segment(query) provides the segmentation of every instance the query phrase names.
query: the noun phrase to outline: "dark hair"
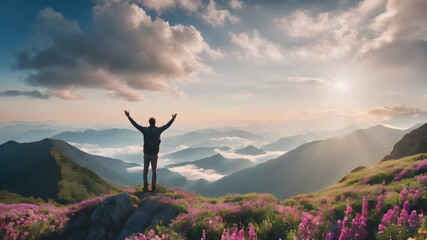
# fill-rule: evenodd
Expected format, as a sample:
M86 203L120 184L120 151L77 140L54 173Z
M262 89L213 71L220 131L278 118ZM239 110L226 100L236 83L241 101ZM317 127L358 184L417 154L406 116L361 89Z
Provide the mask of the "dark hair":
M150 126L155 126L156 122L156 119L152 117L149 119Z

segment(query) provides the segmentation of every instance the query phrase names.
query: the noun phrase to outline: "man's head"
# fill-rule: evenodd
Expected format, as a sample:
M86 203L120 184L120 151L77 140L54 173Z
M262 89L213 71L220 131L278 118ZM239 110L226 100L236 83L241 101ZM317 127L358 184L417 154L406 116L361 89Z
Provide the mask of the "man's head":
M150 126L155 126L156 122L156 119L152 117L149 119L149 122Z

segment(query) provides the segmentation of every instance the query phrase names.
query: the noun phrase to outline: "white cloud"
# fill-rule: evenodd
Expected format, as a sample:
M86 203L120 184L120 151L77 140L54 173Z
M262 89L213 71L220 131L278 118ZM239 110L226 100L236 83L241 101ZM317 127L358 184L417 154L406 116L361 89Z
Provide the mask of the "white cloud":
M216 142L214 143L219 146L227 146L233 148L237 148L242 147L253 144L253 142L247 139L238 137L234 137L226 136L228 137L213 138L209 139Z
M295 38L304 38L304 43L300 46L294 47L290 52L291 55L310 58L338 58L352 56L364 56L373 50L381 48L386 45L395 42L404 41L427 40L427 2L423 0L409 0L405 1L391 0L365 0L360 2L357 6L346 10L338 10L327 12L313 13L307 10L299 9L294 12L289 16L274 20L275 24L286 34Z
M272 42L267 39L260 36L257 30L252 30L254 31L244 32L239 34L229 33L232 42L237 45L241 49L236 53L242 60L281 60L284 56L283 51L279 45Z
M172 88L171 83L195 78L199 72L210 72L211 68L203 63L205 56L217 59L224 55L220 51L211 49L195 27L177 24L172 26L167 22L159 18L153 21L141 7L124 0L122 1L107 1L99 3L93 8L92 15L93 21L82 31L76 21L69 21L60 13L48 8L39 11L37 18L36 25L40 42L44 43L43 47L29 48L18 52L14 68L21 70L32 70L31 74L27 75L26 82L31 85L44 87L49 89L51 94L64 99L79 99L84 98L75 92L79 89L88 88L104 89L113 92L110 96L136 102L142 98L140 90L169 91L176 95L183 95L179 90Z
M161 14L166 11L172 9L176 8L180 8L190 12L197 12L202 6L203 8L203 4L201 0L139 0L144 7L150 10L154 10L157 14Z
M129 173L142 172L144 167L142 166L136 166L134 167L128 168L126 169Z
M265 154L253 155L247 155L235 153L234 151L223 151L219 149L214 150L219 153L224 157L230 159L238 159L240 158L247 159L253 162L258 163L262 163L269 160L276 158L286 153L285 151L268 151L267 150Z
M202 178L208 181L215 181L223 177L225 175L218 174L215 170L211 169L207 169L199 168L193 164L188 164L186 165L177 167L169 168L169 170L178 173L183 176L187 178L189 180L197 180Z
M325 81L325 80L313 77L288 77L286 80L287 82L298 83L318 84L324 83Z
M78 148L83 151L91 154L96 155L115 158L121 155L136 155L141 154L141 157L143 152L143 147L139 146L127 146L122 148L102 147L96 144L83 144L70 142L70 144Z
M231 23L236 23L240 21L240 18L232 14L226 9L222 9L218 6L214 0L210 0L208 4L203 4L202 0L139 0L145 8L155 11L157 14L161 14L166 11L172 9L179 8L184 10L190 13L195 13L195 14L213 27L222 27L228 21ZM238 8L242 8L243 3L237 0L232 0L229 4L233 9Z
M201 17L208 23L214 27L220 27L224 25L227 20L232 23L236 23L240 21L240 18L231 14L228 10L218 8L217 4L212 0L210 0L209 4L207 5L206 10L202 15Z
M230 0L229 3L230 7L233 9L242 9L244 5L245 4L241 1L237 0Z
M390 106L381 106L368 109L358 114L366 115L371 118L377 119L380 120L389 120L398 115L404 114L416 118L422 113L426 113L427 112L427 108L412 107L401 105L394 105Z

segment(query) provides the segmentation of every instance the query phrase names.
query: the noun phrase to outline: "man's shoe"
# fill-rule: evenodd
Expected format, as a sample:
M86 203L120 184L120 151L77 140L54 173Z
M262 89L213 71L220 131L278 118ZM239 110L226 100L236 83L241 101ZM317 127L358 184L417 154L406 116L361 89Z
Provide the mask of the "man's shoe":
M152 192L155 192L156 188L155 186L153 189L152 187Z

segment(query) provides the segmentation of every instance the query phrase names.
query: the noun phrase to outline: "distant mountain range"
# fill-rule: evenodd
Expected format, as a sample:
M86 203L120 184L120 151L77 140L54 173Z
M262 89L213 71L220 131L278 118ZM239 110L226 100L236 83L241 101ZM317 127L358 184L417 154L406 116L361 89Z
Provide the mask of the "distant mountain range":
M174 163L187 162L191 162L217 154L216 149L222 150L223 151L227 151L231 149L228 147L196 147L194 148L188 148L181 150L162 156L161 158L165 159L169 159L173 161Z
M269 192L282 199L301 193L316 191L338 181L344 175L356 167L361 165L368 166L375 164L385 155L390 151L393 146L406 132L402 130L393 129L382 126L376 126L367 129L359 130L340 138L315 141L302 145L278 158L266 162L231 174L211 183L205 183L204 185L194 186L191 190L209 196L218 196L230 193Z
M72 131L68 131L60 133L51 137L53 139L63 140L69 142L84 144L95 144L99 146L106 147L123 147L133 145L142 145L143 139L142 134L139 132L134 130L122 129L112 128L114 129L98 130L92 130L78 131L76 132Z
M247 159L240 158L236 159L229 159L225 158L220 154L216 154L216 155L198 160L196 161L186 162L175 164L171 164L164 167L171 168L181 166L185 166L189 164L193 164L199 168L208 169L213 169L218 173L226 175L248 167L254 166L255 163Z
M356 126L349 126L344 128L336 130L329 131L313 132L308 132L300 134L284 137L277 140L262 147L265 151L288 151L308 142L316 140L321 140L333 137L337 137L345 135L350 133L358 129Z

